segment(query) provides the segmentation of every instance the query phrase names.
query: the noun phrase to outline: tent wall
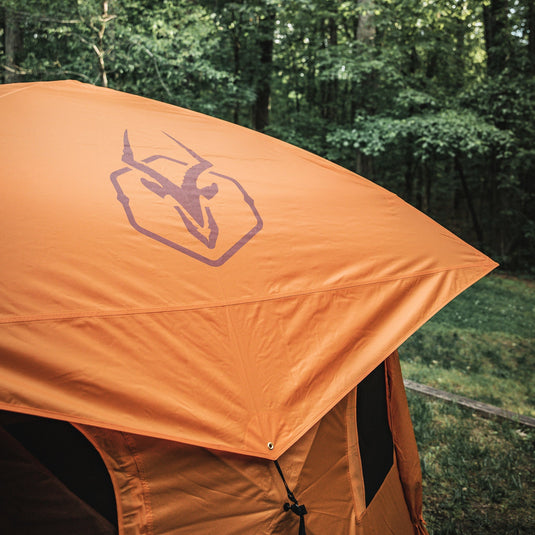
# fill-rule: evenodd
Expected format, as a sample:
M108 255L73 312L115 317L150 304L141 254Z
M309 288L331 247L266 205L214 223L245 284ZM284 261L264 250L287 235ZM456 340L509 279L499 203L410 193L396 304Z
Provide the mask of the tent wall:
M0 284L0 408L274 460L278 458L424 322L462 291L497 265L395 195L329 161L265 135L205 115L105 88L68 81L0 85L2 176L0 202L2 273Z
M418 451L405 391L397 350L386 362L387 366L387 373L389 401L389 415L397 462L406 502L408 506L415 529L417 534L423 534L427 533L422 515L422 478Z
M283 505L287 500L284 487L274 464L269 460L217 451L164 440L86 426L78 426L100 451L110 471L118 499L118 510L121 533L125 535L231 534L258 534L297 533L298 518L290 512L284 512ZM362 535L388 533L406 535L425 532L421 518L421 479L418 457L396 352L386 362L388 401L387 405L394 447L392 466L367 507L356 419L357 387L282 456L279 461L287 481L300 503L305 504L309 513L306 517L307 534Z

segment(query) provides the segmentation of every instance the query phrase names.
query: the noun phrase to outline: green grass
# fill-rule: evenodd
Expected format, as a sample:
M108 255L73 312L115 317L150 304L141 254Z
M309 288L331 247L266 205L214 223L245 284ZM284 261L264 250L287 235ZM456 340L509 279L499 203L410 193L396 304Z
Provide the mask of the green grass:
M409 402L421 459L424 487L424 515L431 535L476 534L535 534L535 430L526 428L510 421L486 420L461 407L408 392ZM498 274L486 277L461 295L441 311L408 340L400 350L403 372L406 378L530 416L535 416L535 286L533 281L512 279Z
M403 371L406 378L530 416L535 416L535 284L531 281L514 280L497 275L491 275L481 280L450 303L405 342L400 349Z
M426 398L408 391L409 402L418 444L423 475L424 517L431 535L482 535L493 534L530 535L535 533L535 431L519 427L512 422L485 420L458 406Z

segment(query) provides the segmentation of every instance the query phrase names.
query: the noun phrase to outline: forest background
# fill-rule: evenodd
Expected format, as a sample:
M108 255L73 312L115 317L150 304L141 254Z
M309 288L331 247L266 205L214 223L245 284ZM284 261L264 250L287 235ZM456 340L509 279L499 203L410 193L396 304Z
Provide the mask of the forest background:
M535 3L531 0L247 0L0 0L0 74L4 83L69 78L131 92L209 114L256 129L322 155L386 187L501 263L506 270L534 274L535 267Z

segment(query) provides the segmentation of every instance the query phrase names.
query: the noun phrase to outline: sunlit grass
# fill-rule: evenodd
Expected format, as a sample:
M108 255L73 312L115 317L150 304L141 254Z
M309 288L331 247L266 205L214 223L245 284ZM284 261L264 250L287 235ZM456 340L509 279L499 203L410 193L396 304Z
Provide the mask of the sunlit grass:
M409 339L400 349L403 371L406 378L530 416L535 416L535 286L532 282L508 279L496 275L486 277L449 304Z

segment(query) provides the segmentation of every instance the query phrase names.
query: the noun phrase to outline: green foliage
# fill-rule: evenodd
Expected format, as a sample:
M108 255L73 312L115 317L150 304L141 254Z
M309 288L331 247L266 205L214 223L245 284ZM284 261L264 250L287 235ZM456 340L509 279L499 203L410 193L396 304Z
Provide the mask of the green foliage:
M183 2L164 2L154 7L154 3L148 1L145 6L135 1L123 2L116 37L123 44L114 51L111 85L119 89L150 97L217 115L216 105L212 98L217 97L217 102L225 102L236 92L232 75L213 60L218 51L218 30L212 17L202 7Z
M437 158L451 158L460 155L470 158L489 155L492 150L505 158L510 154L514 139L510 132L501 130L483 120L472 112L462 113L452 109L419 115L413 114L405 118L378 115L370 116L357 116L351 129L340 128L328 135L327 140L331 148L329 155L335 159L343 157L339 146L358 150L369 156L379 157L388 151L395 150L395 145L402 145L411 140L414 157L421 162ZM435 101L430 97L419 92L416 96L422 107L431 107ZM407 96L403 95L406 104ZM412 104L417 99L411 99Z
M324 0L159 0L0 0L1 63L5 82L70 78L132 92L212 114L244 125L254 127L328 157L386 186L513 270L533 271L535 246L535 24L530 0L362 0L346 1Z

